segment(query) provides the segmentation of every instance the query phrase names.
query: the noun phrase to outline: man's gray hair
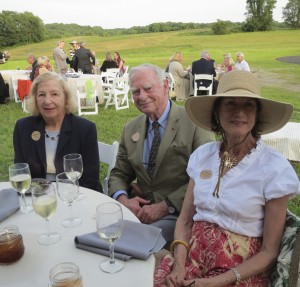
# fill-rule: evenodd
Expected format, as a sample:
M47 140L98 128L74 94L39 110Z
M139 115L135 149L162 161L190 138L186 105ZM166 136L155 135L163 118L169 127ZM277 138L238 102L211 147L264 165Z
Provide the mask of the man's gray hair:
M208 53L208 51L207 50L203 50L200 55L201 58L206 58Z
M131 83L132 77L135 72L140 71L144 69L151 69L156 75L159 80L161 85L163 85L164 81L166 80L165 71L163 70L159 67L155 65L147 63L131 68L129 74L129 85L131 88Z

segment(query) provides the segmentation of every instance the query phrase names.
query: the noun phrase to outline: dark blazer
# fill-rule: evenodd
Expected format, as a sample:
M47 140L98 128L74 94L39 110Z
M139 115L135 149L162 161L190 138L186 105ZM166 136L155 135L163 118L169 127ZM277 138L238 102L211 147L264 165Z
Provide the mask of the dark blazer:
M58 141L54 165L55 165L57 174L63 172L63 156L70 153L81 153L83 161L83 173L79 181L80 186L103 192L99 179L99 172L100 168L97 137L97 132L95 124L83 118L70 114L65 116L61 129ZM45 123L42 117L30 116L25 118L19 119L16 123L13 136L15 157L13 162L18 163L25 162L29 164L32 178L45 178L47 169L45 145Z
M104 60L104 61L100 69L102 72L106 72L107 69L114 68L118 68L118 67L117 63L113 60L112 61Z
M75 55L73 59L73 66L76 72L79 69L81 69L84 74L92 74L92 64L95 65L95 58L93 54L92 54L90 50L83 47L81 47L75 51ZM91 61L92 58L92 63Z
M198 74L205 74L212 75L212 73L215 78L216 76L216 72L214 67L214 63L213 61L209 61L203 58L200 58L202 59L193 62L192 65L192 73L193 75ZM203 83L203 86L207 87L210 85L211 81L207 80L200 81ZM213 86L213 90L216 91L217 86L218 82L214 80ZM197 80L197 85L199 86L200 84Z
M30 73L30 80L33 81L34 79L35 73L38 66L37 60L35 60L32 64L32 71Z
M158 151L154 174L152 182L143 164L143 151L145 136L147 131L148 119L144 113L131 121L124 127L121 138L115 167L111 172L109 180L109 196L119 190L128 190L130 183L136 179L139 186L142 190L144 197L151 200L156 203L160 202L167 197L174 205L179 212L182 206L183 201L189 180L189 177L186 171L188 161L191 154L198 146L208 142L214 141L214 135L210 132L196 126L189 118L184 108L172 103L167 125Z

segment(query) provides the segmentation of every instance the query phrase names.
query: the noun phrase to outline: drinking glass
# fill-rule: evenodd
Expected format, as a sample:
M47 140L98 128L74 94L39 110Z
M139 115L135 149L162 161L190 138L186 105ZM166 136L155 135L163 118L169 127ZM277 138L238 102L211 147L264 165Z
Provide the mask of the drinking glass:
M68 154L63 157L64 172L67 174L68 178L74 181L77 179L78 181L82 175L83 169L83 164L81 155L77 153L71 153L73 154ZM85 195L84 194L79 192L79 195L78 200L85 198Z
M57 191L60 198L63 201L70 207L70 217L62 221L62 225L67 228L72 228L78 226L82 223L82 219L79 217L74 217L73 215L72 204L77 200L79 188L78 179L72 180L68 177L66 173L64 172L65 173L61 173L56 176L56 181Z
M45 219L47 232L43 234L38 238L38 242L42 245L50 245L55 243L60 240L60 234L56 232L50 232L50 225L49 218L53 215L56 210L57 206L57 201L55 188L52 184L45 180L44 182L40 180L33 182L31 189L32 202L33 208L36 214L40 215L41 217Z
M31 212L33 210L32 206L27 204L26 201L25 194L28 189L29 189L31 182L31 175L29 167L30 166L26 163L17 163L10 166L9 167L9 178L12 185L15 190L21 194L23 205L21 204L19 213L24 214Z
M100 269L105 272L110 273L114 273L123 269L124 267L124 262L119 260L115 260L114 255L114 243L121 235L123 227L123 215L121 206L117 203L113 202L109 202L98 205L96 209L96 224L97 232L100 238L105 241L109 243L110 259L105 261L100 264Z

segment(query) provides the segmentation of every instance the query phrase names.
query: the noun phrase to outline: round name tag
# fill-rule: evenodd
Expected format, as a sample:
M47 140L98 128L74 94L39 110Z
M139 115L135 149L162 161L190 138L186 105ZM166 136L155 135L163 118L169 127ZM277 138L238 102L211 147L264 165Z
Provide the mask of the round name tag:
M200 178L203 179L208 179L212 177L212 171L210 170L202 170L200 173Z
M41 135L39 131L34 131L31 136L31 137L34 141L38 141L40 139Z

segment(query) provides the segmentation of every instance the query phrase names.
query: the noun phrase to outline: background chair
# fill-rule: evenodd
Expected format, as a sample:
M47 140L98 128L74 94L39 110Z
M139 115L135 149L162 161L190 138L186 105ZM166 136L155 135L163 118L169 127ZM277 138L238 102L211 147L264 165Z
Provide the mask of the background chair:
M208 93L208 95L212 95L213 81L213 75L201 74L195 74L194 77L194 96L197 96L197 92L200 91L207 91ZM211 82L211 84L207 87L199 85L199 88L197 82L197 81L201 83L202 80L210 80Z
M77 86L77 96L78 112L79 116L84 115L93 115L98 114L98 108L97 99L96 101L97 95L96 90L95 88L96 84L93 80L88 80L85 82L85 86Z
M172 74L168 72L165 72L165 75L168 81L169 85L169 97L172 98L176 96L175 93L175 82L174 78Z
M14 96L15 102L22 102L22 100L20 96L19 97L18 88L18 84L20 81L18 80L29 80L29 76L27 75L20 75L16 74L11 77L11 81L13 89Z
M108 165L106 176L103 182L103 193L107 195L108 193L108 182L111 170L115 166L117 154L118 153L119 143L116 141L111 145L101 142L98 141L99 157L100 163L104 163Z
M114 105L116 110L120 110L122 109L129 108L129 104L128 95L129 92L128 77L118 77L114 78L113 83L111 87L105 87L108 88L103 90L104 94L104 98L106 99L105 110L109 105Z

